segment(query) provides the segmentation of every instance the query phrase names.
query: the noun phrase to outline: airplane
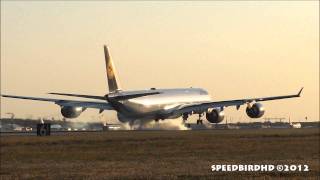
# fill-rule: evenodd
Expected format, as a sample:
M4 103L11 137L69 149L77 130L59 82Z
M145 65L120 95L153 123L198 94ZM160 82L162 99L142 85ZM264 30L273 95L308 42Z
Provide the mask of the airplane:
M104 52L106 67L107 82L108 84L109 92L103 96L77 94L61 93L48 93L54 95L67 96L97 100L104 100L100 102L96 101L87 101L69 100L48 98L32 97L9 95L1 95L2 97L23 99L41 101L53 102L61 107L61 114L66 118L76 118L88 108L98 109L100 114L105 110L114 110L117 112L117 116L120 122L124 123L128 122L131 126L135 121L139 120L144 123L168 119L174 119L182 117L184 124L191 115L196 114L200 116L196 124L202 124L202 116L205 115L206 119L209 123L219 123L223 121L224 117L224 108L234 106L238 111L241 105L246 105L246 114L251 118L259 118L263 116L265 112L265 108L260 102L273 100L300 97L303 87L300 90L297 94L278 96L265 97L218 101L212 101L207 91L200 88L187 88L161 89L151 88L147 90L127 91L121 88L116 70L106 45L104 45Z

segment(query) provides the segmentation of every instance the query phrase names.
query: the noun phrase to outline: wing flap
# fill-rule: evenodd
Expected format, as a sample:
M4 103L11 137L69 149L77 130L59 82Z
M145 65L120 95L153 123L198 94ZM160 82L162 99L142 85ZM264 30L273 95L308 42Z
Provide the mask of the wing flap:
M94 102L78 101L69 101L63 100L65 101L60 101L55 104L57 104L61 106L67 106L80 107L89 108L108 110L114 110L112 106L108 103L98 102Z

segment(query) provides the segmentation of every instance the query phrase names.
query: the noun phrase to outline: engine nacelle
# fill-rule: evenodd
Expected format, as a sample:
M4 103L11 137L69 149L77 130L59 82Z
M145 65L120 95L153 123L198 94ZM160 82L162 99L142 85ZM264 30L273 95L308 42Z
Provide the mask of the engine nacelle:
M66 118L77 118L85 109L82 107L81 107L65 106L61 108L61 114Z
M207 112L206 115L206 119L211 123L219 123L223 121L224 117L224 111L222 111L218 109L214 109L210 112Z
M249 105L246 109L246 114L251 118L259 118L263 116L265 112L265 110L262 104L260 103L254 103L250 108Z

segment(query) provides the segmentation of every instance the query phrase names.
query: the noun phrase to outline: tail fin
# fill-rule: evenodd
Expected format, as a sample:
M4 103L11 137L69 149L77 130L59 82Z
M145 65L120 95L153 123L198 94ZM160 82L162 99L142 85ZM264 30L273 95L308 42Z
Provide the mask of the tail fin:
M109 54L107 46L104 46L104 52L105 56L106 68L108 82L109 92L114 92L120 90L122 90L121 89L117 75L115 68L113 64L113 62Z

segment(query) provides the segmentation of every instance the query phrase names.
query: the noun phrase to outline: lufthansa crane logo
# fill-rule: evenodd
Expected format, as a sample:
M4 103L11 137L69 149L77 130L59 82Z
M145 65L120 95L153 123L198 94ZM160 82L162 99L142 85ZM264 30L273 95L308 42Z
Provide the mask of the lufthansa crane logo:
M113 69L110 63L108 63L107 70L107 74L109 79L113 79L114 78L114 74Z

